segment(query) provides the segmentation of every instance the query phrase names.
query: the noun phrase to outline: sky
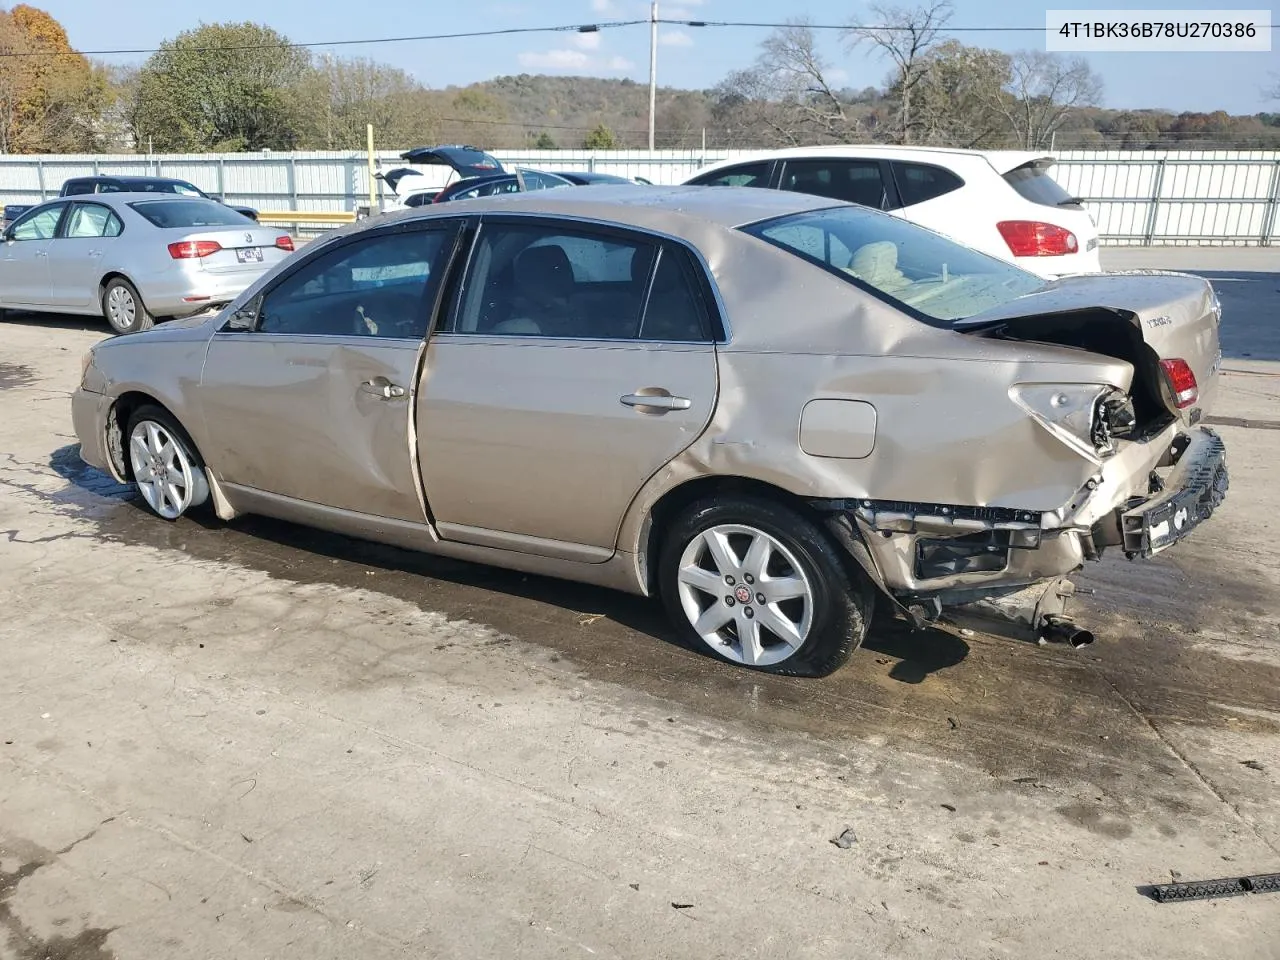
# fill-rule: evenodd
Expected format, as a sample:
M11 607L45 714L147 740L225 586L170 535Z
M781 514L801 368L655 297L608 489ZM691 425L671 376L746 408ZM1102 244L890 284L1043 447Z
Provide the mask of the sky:
M322 0L224 0L196 7L167 0L130 0L126 17L118 5L95 0L32 0L63 23L75 48L88 51L151 47L203 21L252 21L267 24L299 43L648 18L649 0L559 0L554 4L529 0L381 0L363 5ZM367 56L403 68L429 87L460 85L504 75L527 73L628 77L647 84L649 72L649 28L642 25L587 34L565 33L351 45L331 49L344 55ZM1103 106L1242 113L1280 110L1262 91L1280 79L1279 52L1253 53L1098 53L1087 57L1104 82ZM663 26L660 31L658 77L661 86L707 88L753 60L766 29ZM1044 47L1045 9L1115 9L1124 5L1116 0L953 0L955 11L949 26L1034 26L1042 32L954 33L963 42L1009 50ZM814 24L840 24L870 17L868 0L659 0L659 18L775 22L806 14ZM867 49L846 50L833 30L819 33L834 81L856 88L883 84L890 66ZM1267 8L1256 0L1201 0L1193 9ZM113 62L140 62L144 55L116 55L100 58ZM1169 10L1171 3L1126 7ZM888 0L891 4L911 6L919 0Z

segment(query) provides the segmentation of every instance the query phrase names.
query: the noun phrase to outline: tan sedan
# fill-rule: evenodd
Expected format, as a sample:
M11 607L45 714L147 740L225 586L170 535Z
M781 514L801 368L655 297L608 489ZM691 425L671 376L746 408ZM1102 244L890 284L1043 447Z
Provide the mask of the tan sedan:
M1197 421L1219 365L1217 301L1206 281L1185 275L1080 277L1050 283L903 221L863 208L799 194L735 188L634 188L601 186L470 201L370 220L316 242L263 278L222 313L100 343L89 355L72 407L85 461L137 486L149 508L170 521L207 502L221 519L253 512L434 553L659 596L688 643L729 661L772 672L817 675L833 671L863 639L875 599L920 624L978 603L1051 638L1088 638L1065 617L1066 575L1113 545L1138 558L1163 550L1208 516L1226 489L1223 444Z

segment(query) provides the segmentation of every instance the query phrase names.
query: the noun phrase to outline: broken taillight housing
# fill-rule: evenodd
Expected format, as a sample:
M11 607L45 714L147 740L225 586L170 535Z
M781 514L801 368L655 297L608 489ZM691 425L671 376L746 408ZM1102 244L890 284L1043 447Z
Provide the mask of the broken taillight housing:
M1056 256L1074 254L1079 250L1078 240L1071 231L1059 226L1045 222L1016 220L998 222L996 226L1014 256L1024 257L1037 256Z
M1096 461L1114 454L1115 448L1108 428L1098 426L1104 402L1115 398L1118 391L1113 386L1102 384L1016 384L1010 388L1010 397L1038 422L1057 438L1083 455Z
M1160 364L1173 397L1175 405L1179 410L1198 402L1198 384L1194 373L1187 362L1181 358L1160 360Z

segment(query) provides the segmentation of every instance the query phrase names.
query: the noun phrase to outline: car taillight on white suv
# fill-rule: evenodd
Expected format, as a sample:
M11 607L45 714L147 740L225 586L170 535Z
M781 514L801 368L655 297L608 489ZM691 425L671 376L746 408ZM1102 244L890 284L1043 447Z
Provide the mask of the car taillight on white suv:
M1079 243L1074 233L1067 229L1047 222L1019 220L997 222L997 228L1013 255L1019 257L1063 256L1078 253Z

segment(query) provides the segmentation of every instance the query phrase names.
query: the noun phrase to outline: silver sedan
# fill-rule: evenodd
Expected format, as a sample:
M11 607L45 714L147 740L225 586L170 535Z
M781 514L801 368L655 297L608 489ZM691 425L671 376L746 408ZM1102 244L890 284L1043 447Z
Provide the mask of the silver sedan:
M115 193L83 198L60 198L32 208L5 228L0 253L0 308L103 316L116 334L148 329L158 319L195 314L230 302L266 271L293 252L293 241L287 233L261 226L222 204L207 199L140 193Z

